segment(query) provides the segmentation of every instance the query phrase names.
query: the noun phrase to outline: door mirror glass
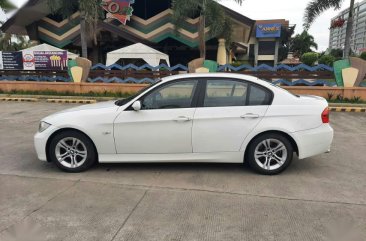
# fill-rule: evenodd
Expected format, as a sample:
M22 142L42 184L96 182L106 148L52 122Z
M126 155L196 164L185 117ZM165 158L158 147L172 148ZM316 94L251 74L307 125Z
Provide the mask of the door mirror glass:
M140 111L141 109L141 102L139 101L135 101L132 106L132 108L136 111Z

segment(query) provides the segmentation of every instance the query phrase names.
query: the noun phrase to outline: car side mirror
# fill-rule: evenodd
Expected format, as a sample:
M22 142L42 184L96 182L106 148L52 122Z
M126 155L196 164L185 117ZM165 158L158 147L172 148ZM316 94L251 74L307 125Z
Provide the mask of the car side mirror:
M136 101L132 104L132 108L135 110L133 111L140 111L142 106L141 103L141 101Z

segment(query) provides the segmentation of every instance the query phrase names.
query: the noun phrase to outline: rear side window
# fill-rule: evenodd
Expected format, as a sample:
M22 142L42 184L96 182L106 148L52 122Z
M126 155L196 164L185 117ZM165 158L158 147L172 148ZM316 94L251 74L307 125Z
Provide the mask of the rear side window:
M204 102L204 107L215 107L236 106L245 106L246 104L248 88L248 84L247 83L231 80L208 80L207 83L206 92Z
M267 90L258 86L254 85L251 85L249 97L249 101L248 105L252 106L265 105L270 105L271 99L271 93Z

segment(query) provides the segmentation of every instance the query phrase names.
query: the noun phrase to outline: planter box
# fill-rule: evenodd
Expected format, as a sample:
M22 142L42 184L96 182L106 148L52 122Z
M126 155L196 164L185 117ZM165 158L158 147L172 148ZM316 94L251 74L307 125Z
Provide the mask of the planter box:
M14 91L52 91L59 92L82 93L90 93L88 92L101 93L107 92L116 93L135 93L148 85L144 84L132 84L110 83L74 83L52 82L38 82L16 81L0 81L0 90L7 92ZM366 88L364 87L343 88L333 87L319 87L297 86L287 86L283 88L295 94L306 95L314 95L321 96L328 99L328 94L333 94L333 98L337 97L338 94L346 98L352 99L354 97L359 97L363 100L366 100Z

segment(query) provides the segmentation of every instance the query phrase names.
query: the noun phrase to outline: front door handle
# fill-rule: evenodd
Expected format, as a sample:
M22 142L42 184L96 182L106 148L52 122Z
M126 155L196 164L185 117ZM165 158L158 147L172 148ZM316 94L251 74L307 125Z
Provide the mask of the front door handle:
M178 122L187 122L191 120L189 117L181 116L178 117L174 119L173 120L173 121Z
M258 114L248 113L243 115L242 114L241 118L246 119L255 119L260 117Z

